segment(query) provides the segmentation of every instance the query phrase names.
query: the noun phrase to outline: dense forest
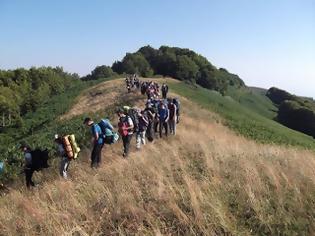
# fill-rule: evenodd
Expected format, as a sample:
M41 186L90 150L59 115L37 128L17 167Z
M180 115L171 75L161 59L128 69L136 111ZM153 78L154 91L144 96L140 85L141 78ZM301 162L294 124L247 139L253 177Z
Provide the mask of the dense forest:
M293 95L283 90L274 87L267 90L266 96L270 98L278 107L278 111L277 120L282 124L288 127L293 129L304 133L314 137L315 139L315 102L313 99L300 97Z
M228 86L240 87L245 85L243 81L236 75L229 73L226 69L222 68L218 69L214 66L204 57L191 50L174 47L161 46L159 49L155 49L150 46L141 47L136 53L127 53L125 57L120 61L117 61L113 63L112 67L106 66L99 66L94 69L91 74L81 78L84 80L98 79L102 77L108 77L117 74L138 74L144 77L149 77L155 75L168 76L180 80L200 85L205 88L216 90L223 94L227 91Z
M76 74L71 74L63 71L63 68L59 67L54 68L50 67L41 67L39 68L32 68L28 70L23 68L12 70L0 70L0 112L1 118L0 127L12 126L21 127L23 120L20 118L29 112L33 112L51 96L59 94L63 92L69 88L74 80L78 80L79 76Z

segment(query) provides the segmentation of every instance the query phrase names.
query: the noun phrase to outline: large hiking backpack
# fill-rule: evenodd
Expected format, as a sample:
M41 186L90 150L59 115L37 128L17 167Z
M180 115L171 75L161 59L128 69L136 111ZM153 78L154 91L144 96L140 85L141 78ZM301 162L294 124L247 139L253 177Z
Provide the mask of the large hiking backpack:
M73 133L71 136L70 134L68 138L69 140L74 154L73 158L76 159L78 157L79 153L81 150L78 145L75 139L75 137Z
M106 135L106 132L109 132L105 130L109 130L112 131L113 129L113 127L108 119L102 119L98 124L100 127L103 134L104 135Z
M119 139L119 135L115 132L112 130L106 128L104 136L104 143L107 144L112 144L116 143Z
M70 160L71 159L74 158L74 153L73 148L70 141L69 136L70 135L65 135L67 136L62 137L62 140L63 144L66 154Z
M112 132L114 133L110 136L106 136L105 140L104 138L104 143L107 144L109 144L110 145L115 143L118 142L119 138L119 134L115 132Z
M32 157L32 163L31 168L36 171L39 171L43 169L43 168L47 168L49 167L48 162L48 151L47 149L45 150L36 149L30 152Z
M134 127L134 131L137 132L139 128L139 122L138 111L136 109L132 108L128 110L128 115L131 119L133 123Z

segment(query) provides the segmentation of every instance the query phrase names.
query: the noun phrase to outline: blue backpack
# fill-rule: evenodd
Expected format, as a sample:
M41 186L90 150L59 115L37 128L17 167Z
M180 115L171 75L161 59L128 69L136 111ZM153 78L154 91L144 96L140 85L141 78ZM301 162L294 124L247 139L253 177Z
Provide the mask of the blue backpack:
M107 144L112 144L117 142L119 138L119 135L115 132L114 131L113 127L108 119L102 119L98 124L100 127L102 131L102 134L104 139L104 143Z
M101 129L103 134L106 134L106 129L108 129L112 131L113 129L113 127L108 119L103 119L97 124L99 125Z

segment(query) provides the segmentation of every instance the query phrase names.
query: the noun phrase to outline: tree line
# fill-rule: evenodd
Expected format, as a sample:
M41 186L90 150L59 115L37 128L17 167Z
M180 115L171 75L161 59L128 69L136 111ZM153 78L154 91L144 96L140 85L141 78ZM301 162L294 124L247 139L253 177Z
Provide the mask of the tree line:
M227 91L228 86L240 87L245 86L244 82L237 75L229 73L226 69L222 68L218 69L214 66L204 57L191 50L175 47L161 46L158 50L150 46L144 46L134 53L127 53L121 61L115 61L111 67L105 65L96 67L90 74L82 78L84 80L92 80L104 77L109 77L118 74L138 74L144 77L150 77L154 75L168 76L180 80L185 81L202 86L204 88L216 90L223 94Z
M33 112L50 97L61 93L65 91L70 87L74 80L79 80L79 75L64 72L62 67L41 67L37 68L33 67L28 69L21 68L13 70L0 70L0 127L13 126L21 127L22 117L29 112Z
M302 132L315 138L315 102L313 99L309 98L298 97L278 88L272 87L267 91L266 96L270 98L278 107L277 121L286 126L292 129Z

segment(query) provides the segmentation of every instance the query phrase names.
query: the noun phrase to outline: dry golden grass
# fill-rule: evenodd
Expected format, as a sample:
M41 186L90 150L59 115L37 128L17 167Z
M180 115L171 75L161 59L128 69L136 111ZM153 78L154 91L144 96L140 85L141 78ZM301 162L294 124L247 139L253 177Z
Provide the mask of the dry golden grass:
M89 168L88 153L83 153L78 161L70 164L71 181L65 181L57 177L57 171L34 176L43 183L32 191L26 191L24 187L10 192L7 196L0 199L0 235L250 235L254 234L269 235L299 235L312 234L315 229L314 223L315 163L314 154L310 152L276 146L258 144L236 135L221 124L218 116L199 108L194 104L182 98L184 114L176 136L156 141L147 145L139 152L133 151L129 159L125 160L121 158L121 143L105 148L103 152L103 163L101 168L96 171Z

